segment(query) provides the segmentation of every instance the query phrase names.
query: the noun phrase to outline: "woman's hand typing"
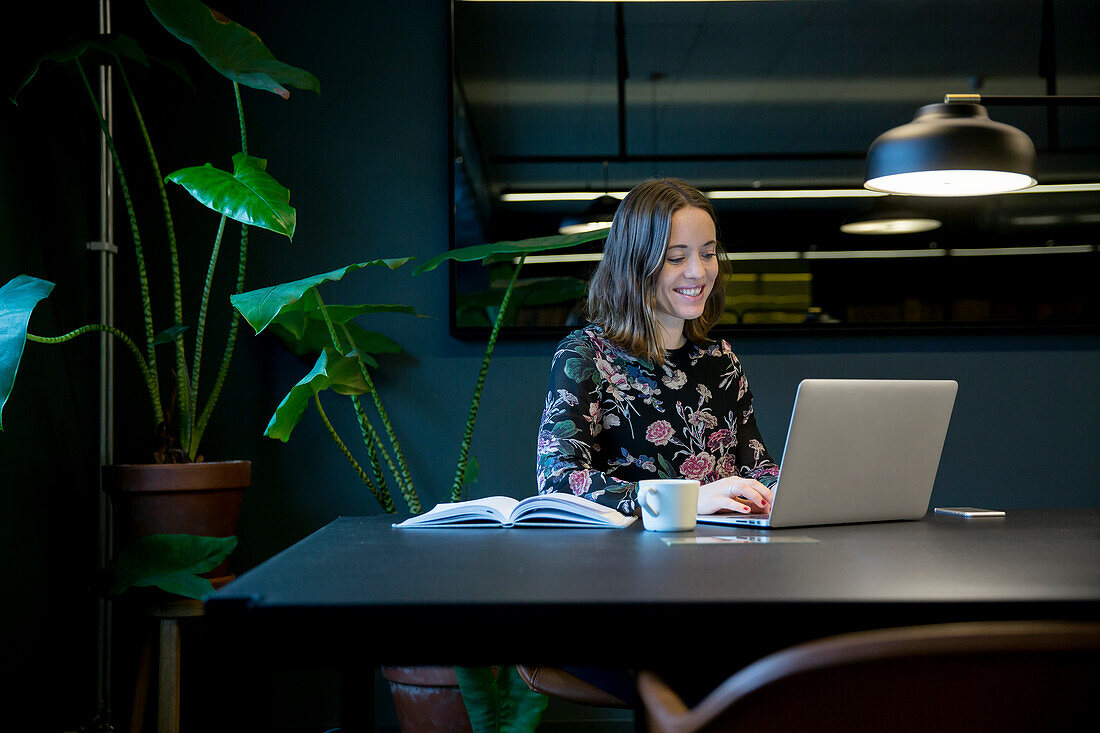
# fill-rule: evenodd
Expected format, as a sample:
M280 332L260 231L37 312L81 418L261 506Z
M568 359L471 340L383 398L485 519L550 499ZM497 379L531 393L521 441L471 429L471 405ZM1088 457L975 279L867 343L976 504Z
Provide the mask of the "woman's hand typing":
M736 477L728 477L699 487L698 514L714 514L724 511L746 514L751 513L765 514L770 512L774 497L773 491L756 480Z

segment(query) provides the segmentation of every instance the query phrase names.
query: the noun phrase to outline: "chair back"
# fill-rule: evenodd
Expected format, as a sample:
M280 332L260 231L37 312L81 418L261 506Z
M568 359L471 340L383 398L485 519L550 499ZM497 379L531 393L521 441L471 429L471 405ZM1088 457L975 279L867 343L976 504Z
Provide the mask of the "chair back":
M909 731L953 731L1092 730L1096 722L1096 697L1100 690L1100 623L1035 621L1031 622L978 622L888 629L840 635L798 645L765 657L736 673L690 710L655 673L640 672L639 690L651 730L672 733L703 731Z

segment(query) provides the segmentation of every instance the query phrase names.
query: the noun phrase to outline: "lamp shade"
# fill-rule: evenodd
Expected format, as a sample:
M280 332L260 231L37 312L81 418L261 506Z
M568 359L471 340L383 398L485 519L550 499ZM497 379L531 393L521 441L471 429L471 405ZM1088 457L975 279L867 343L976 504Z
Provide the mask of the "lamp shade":
M840 231L847 234L870 235L886 235L909 234L930 231L942 227L942 222L927 212L913 206L912 200L899 196L881 196L873 199L867 211L860 212L840 225Z
M889 130L878 137L868 150L866 188L881 192L926 196L965 196L993 194L1025 189L1035 185L1035 148L1030 138L1017 128L990 120L984 106L972 103L953 102L921 106L912 122Z
M849 234L874 235L906 234L930 231L939 228L943 223L937 219L903 211L896 212L883 212L870 215L852 221L846 222L840 226L840 231Z
M558 230L560 234L573 234L609 228L619 205L619 199L609 195L603 195L593 200L591 204L578 216L574 215L563 218Z

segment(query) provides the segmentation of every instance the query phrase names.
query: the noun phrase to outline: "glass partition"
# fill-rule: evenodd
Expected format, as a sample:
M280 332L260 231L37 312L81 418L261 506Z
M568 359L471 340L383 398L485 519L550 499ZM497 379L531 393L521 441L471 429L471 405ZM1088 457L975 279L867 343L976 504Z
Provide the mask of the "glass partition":
M601 196L618 196L653 175L681 177L709 194L720 216L720 236L733 265L722 329L748 333L816 333L872 329L1095 328L1100 322L1100 299L1096 294L1100 236L1100 190L1100 146L1100 106L1038 107L989 106L990 117L1028 132L1039 151L1039 188L1024 193L953 199L881 196L862 189L865 151L878 134L911 120L920 105L941 101L945 93L1051 94L1100 94L1100 62L1089 29L1100 27L1100 4L1082 0L1058 2L1045 22L1036 2L871 1L582 3L474 2L452 2L454 246L549 235L587 215ZM506 333L554 336L583 323L584 284L600 256L600 242L527 259ZM491 322L516 263L463 264L452 267L453 333L480 338Z

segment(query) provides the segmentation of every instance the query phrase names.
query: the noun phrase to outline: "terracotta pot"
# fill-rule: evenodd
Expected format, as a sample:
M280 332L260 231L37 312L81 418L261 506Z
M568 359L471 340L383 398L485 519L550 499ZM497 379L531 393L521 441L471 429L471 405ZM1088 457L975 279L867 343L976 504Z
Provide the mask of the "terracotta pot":
M465 733L472 730L470 722L458 685L457 677L453 667L420 667L382 667L382 674L388 680L393 697L398 720L403 733L416 733L438 731L457 733Z
M250 484L251 464L248 460L181 464L142 464L106 466L103 470L104 488L112 500L116 538L120 547L140 537L155 534L188 534L216 537L228 537L236 533L244 491ZM230 578L227 563L223 563L205 576L221 580Z

